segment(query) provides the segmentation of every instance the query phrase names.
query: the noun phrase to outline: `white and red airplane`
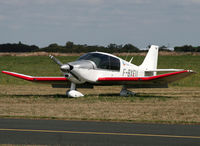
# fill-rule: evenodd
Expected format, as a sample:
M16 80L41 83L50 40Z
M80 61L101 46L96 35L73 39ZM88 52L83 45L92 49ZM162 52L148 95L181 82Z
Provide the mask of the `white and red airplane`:
M76 87L83 88L93 88L93 86L102 86L123 85L122 89L120 93L121 96L125 96L134 95L134 93L126 89L129 88L167 88L169 83L170 83L188 76L195 72L191 70L175 69L157 69L158 54L159 46L152 45L149 50L143 62L139 67L131 63L132 59L128 62L122 59L111 54L100 52L91 52L81 56L78 60L64 64L54 57L50 55L50 58L59 65L64 77L38 77L30 76L13 72L5 71L1 72L18 78L20 78L29 81L39 83L45 83L52 84L52 87L56 88L65 88L70 87L66 94L70 97L81 97L85 95L76 90ZM172 72L164 74L158 75L157 76L157 72Z

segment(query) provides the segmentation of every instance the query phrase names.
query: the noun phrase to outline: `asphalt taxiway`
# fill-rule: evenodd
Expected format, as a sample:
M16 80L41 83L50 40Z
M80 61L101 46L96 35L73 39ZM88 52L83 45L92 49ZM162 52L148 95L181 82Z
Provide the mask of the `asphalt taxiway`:
M182 145L200 145L200 125L179 125L157 124L137 124L133 123L111 122L103 122L81 121L55 120L39 120L17 119L0 119L0 144L18 144L22 145L26 144L35 145L116 145L150 145L154 146L159 145L175 145L173 146Z

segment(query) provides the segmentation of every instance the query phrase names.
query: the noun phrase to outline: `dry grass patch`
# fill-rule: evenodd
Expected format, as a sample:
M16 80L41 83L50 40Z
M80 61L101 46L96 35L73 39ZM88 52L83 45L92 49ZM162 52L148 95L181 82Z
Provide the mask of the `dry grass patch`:
M35 52L17 53L11 52L13 53L5 52L0 52L0 56L49 56L50 54L56 56L80 56L84 54L86 53L63 53L47 52ZM164 56L176 56L185 55L200 56L200 53L198 52L171 52L161 51L160 50L159 55ZM114 55L121 56L146 56L147 52L130 53L129 53L123 52L125 53L113 53Z
M137 89L133 90L138 94L134 97L121 97L117 95L122 87L98 87L93 90L89 89L79 90L87 95L82 98L66 98L65 93L65 89L53 89L49 87L36 85L30 86L23 86L5 85L7 86L0 85L0 117L31 117L44 118L73 119L103 120L122 121L152 122L179 123L200 123L200 88L197 87L193 88L179 88L157 89Z

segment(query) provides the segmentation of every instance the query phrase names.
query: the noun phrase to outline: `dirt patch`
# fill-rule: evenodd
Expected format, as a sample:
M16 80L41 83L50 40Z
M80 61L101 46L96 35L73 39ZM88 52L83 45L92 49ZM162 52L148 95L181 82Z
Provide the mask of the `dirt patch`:
M50 54L56 56L80 56L86 53L60 53L44 52L33 52L31 53L0 53L0 56L49 56ZM196 56L200 56L200 52L166 52L160 51L159 54L161 56L176 56L187 55ZM114 55L119 56L146 56L147 53L146 52L142 52L140 53L113 53Z

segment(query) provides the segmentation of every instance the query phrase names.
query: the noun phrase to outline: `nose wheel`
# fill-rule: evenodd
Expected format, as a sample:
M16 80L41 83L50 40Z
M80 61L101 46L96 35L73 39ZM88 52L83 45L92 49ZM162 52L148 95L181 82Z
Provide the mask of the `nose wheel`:
M74 98L79 97L83 97L84 95L82 93L77 91L76 88L76 84L75 83L71 83L70 91L69 89L66 93L66 95L69 97L73 97Z

